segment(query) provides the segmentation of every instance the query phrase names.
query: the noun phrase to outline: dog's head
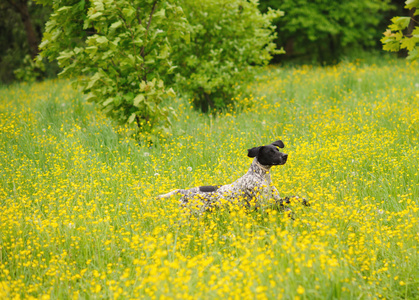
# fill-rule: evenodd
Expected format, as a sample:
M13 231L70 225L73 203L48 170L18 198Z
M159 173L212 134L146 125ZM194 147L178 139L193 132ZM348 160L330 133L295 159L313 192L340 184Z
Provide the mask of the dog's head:
M259 163L263 165L270 165L268 166L277 165L282 165L286 163L288 155L279 151L278 147L280 148L284 148L284 143L280 140L278 140L269 145L261 146L248 149L248 157L256 157Z

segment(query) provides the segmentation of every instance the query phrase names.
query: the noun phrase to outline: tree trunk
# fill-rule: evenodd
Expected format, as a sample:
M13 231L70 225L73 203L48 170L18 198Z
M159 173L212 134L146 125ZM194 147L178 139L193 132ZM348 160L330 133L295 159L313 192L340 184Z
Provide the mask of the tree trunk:
M8 1L12 6L17 13L19 13L25 29L30 53L32 59L35 58L39 51L38 48L39 41L37 36L30 18L28 7L28 0L8 0Z
M294 53L294 38L290 37L292 38L290 38L286 41L285 48L285 55L289 57L291 57Z
M412 31L413 31L417 24L417 22L414 17L415 17L414 14L416 10L416 8L414 8L409 11L409 15L411 18L410 22L407 28L406 35L410 37L412 35Z

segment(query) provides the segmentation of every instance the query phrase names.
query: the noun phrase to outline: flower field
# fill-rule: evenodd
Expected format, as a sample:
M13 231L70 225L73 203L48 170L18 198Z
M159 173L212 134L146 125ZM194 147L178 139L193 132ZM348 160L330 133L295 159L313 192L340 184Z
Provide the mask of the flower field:
M419 69L417 64L389 60L377 65L362 62L344 63L331 67L270 67L263 70L249 88L252 96L239 98L244 107L235 113L227 112L214 116L203 115L193 110L187 100L177 99L171 104L178 113L171 134L160 138L153 147L141 146L126 134L127 128L113 123L99 112L64 80L49 81L31 85L23 84L0 88L0 299L127 299L136 298L159 299L419 299ZM178 197L160 200L154 197L175 188L231 183L246 172L252 160L246 156L248 148L270 143L282 139L289 157L286 165L272 167L272 181L283 196L298 195L306 197L312 204L308 208L296 203L289 204L295 214L294 221L287 214L273 210L248 211L242 208L219 209L199 216L187 214L178 207Z

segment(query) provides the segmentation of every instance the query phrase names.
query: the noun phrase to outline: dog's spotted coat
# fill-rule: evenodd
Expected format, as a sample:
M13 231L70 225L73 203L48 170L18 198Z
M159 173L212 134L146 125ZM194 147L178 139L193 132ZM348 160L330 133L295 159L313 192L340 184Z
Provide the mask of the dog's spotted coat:
M158 197L161 198L167 198L177 194L181 194L180 204L185 205L198 202L201 211L225 201L234 203L241 205L258 207L262 201L269 199L274 199L277 207L283 207L284 202L289 204L289 198L281 199L278 191L272 184L269 171L272 166L277 165L282 165L286 163L288 155L279 151L278 147L284 149L284 143L279 140L272 144L248 149L248 156L254 159L247 173L236 181L230 184L219 186L204 186L187 189L178 189ZM303 204L308 205L305 199L303 199Z

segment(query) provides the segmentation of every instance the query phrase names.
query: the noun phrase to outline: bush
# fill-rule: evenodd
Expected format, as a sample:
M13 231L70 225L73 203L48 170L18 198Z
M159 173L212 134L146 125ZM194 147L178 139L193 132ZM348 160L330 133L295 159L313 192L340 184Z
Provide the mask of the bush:
M46 31L40 47L43 55L51 59L57 59L59 64L63 69L61 75L77 76L77 83L87 95L87 99L100 105L106 114L123 123L136 123L141 132L151 133L168 129L170 108L159 106L164 97L174 95L173 90L166 88L162 78L175 67L170 59L172 41L186 36L186 20L180 7L170 0L151 0L83 1L62 0L52 2L53 13L46 25ZM38 0L46 5L51 5L51 1Z
M191 28L191 43L177 43L174 47L174 61L178 68L176 74L176 81L184 91L190 93L195 107L205 111L222 108L234 103L234 97L243 91L244 83L249 81L252 77L253 66L267 64L274 54L280 53L273 42L276 36L272 20L283 14L278 10L269 10L265 15L258 10L258 1L230 0L197 1L193 0L181 0L179 3L184 10Z

